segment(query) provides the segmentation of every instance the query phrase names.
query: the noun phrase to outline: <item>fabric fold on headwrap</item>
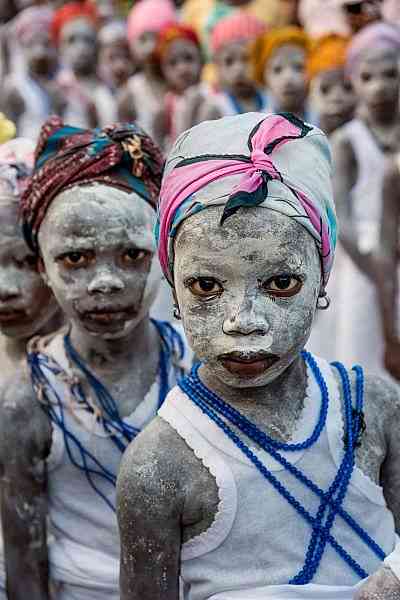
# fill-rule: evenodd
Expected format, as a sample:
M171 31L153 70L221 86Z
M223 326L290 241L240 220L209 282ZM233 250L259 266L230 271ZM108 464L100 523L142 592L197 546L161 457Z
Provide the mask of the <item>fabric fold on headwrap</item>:
M241 208L263 206L292 217L308 230L315 240L320 254L323 283L327 284L333 261L337 234L336 221L331 184L331 166L329 146L325 135L319 130L290 114L263 115L256 113L247 114L204 123L183 134L177 141L170 155L161 189L156 232L161 266L168 281L173 285L173 241L178 227L183 220L211 205L224 205L221 225ZM197 139L200 148L206 144L207 152L192 154ZM225 147L224 153L212 152L212 146L218 147ZM245 145L242 134L247 129ZM242 151L244 144L247 149L246 154Z
M35 168L30 183L21 200L21 213L25 238L31 250L38 251L37 240L38 229L53 199L63 191L75 186L99 183L120 189L128 193L135 193L155 208L160 187L164 160L160 150L146 133L135 124L117 124L101 129L87 130L66 125L57 117L52 117L43 125L35 153Z

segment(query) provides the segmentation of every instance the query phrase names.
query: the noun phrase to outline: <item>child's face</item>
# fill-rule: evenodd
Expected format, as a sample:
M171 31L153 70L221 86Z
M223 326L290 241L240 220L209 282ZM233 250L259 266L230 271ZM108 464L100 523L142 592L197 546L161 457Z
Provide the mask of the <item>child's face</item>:
M324 72L315 77L312 83L312 89L315 106L318 113L323 120L325 125L325 132L330 133L347 122L352 118L356 104L356 97L350 81L346 79L343 69L336 69Z
M256 387L268 384L287 368L305 345L310 333L321 281L320 261L315 242L308 232L293 220L288 217L262 207L241 210L220 226L222 207L210 207L183 222L176 238L174 267L175 291L188 341L199 360L206 363L210 373L231 387Z
M113 84L117 88L122 87L133 72L133 62L130 53L128 44L121 41L109 44L100 47L99 59L99 63L104 69L104 70L109 76Z
M169 88L178 93L182 93L191 86L199 82L201 70L201 58L198 46L189 40L179 39L170 44L161 63L161 70Z
M157 41L157 34L151 31L147 31L142 33L139 37L132 41L130 47L133 57L136 63L140 66L142 66L152 60Z
M76 72L84 74L92 73L96 69L97 61L97 35L95 27L85 19L80 18L69 22L63 28L61 34L61 42L60 47L63 60L67 66Z
M389 50L379 49L371 49L358 64L352 77L352 81L357 97L361 103L363 103L371 113L384 115L389 111L393 111L393 106L398 104L399 98L399 94L400 76L397 55Z
M306 64L306 51L298 46L286 44L280 47L273 53L265 68L265 79L268 89L271 93L277 106L278 110L291 111L293 107L297 107L306 100L307 94L307 82L305 70Z
M218 74L218 81L221 88L235 95L245 95L254 91L255 85L251 77L250 56L249 44L246 42L236 42L226 45L220 49L215 58Z
M153 227L155 220L155 212L146 202L137 196L124 193L106 186L89 186L65 191L54 200L40 228L39 241L46 279L67 318L79 329L87 334L105 338L118 338L130 334L147 314L156 295L161 276L159 267L154 255Z
M31 72L40 75L47 75L53 72L56 66L57 58L55 49L53 47L49 34L45 32L36 32L30 36L29 41L24 48L27 63Z
M38 271L36 258L27 247L22 237L17 221L17 205L14 199L9 202L1 201L0 208L0 329L2 334L17 339L26 339L38 332L52 317L58 309L51 291L45 284Z

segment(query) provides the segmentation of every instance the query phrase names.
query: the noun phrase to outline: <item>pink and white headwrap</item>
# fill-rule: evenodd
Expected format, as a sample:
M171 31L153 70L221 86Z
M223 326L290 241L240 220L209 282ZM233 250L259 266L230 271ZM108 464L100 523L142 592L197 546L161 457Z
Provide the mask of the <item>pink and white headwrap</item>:
M367 26L353 37L348 48L347 52L346 71L350 77L353 73L361 58L371 49L386 49L395 52L400 56L400 27L394 24L378 22Z
M241 115L202 123L181 135L176 142L168 158L160 195L156 232L161 266L168 281L173 286L174 238L180 224L188 217L210 206L224 205L221 225L240 208L260 206L282 213L294 219L307 229L316 242L320 254L323 283L327 283L333 262L337 235L337 225L331 185L331 161L329 145L326 136L318 129L289 114L275 114L248 113Z

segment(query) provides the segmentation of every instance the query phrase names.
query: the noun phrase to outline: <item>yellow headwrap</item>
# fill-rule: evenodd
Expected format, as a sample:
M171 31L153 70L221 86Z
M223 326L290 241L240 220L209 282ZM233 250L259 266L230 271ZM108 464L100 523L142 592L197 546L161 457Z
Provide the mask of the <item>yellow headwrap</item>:
M330 34L321 37L314 42L308 60L307 68L308 76L310 81L322 72L344 68L346 63L346 56L347 48L349 44L350 38L334 34Z
M282 46L291 44L299 46L304 49L309 53L311 48L311 41L308 35L301 28L294 26L285 27L273 29L267 33L254 44L252 54L252 61L255 80L261 85L265 85L264 74L266 66L274 52Z

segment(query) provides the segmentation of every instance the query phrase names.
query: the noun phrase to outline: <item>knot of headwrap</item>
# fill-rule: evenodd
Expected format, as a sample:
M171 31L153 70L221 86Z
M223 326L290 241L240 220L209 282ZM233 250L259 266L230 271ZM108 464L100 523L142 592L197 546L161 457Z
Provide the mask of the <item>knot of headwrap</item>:
M135 124L117 124L101 129L87 130L66 125L57 117L53 117L43 125L35 154L35 168L29 185L21 198L21 211L24 233L27 243L33 250L37 252L37 236L40 225L53 199L64 190L77 185L85 185L96 182L115 187L129 193L135 192L155 209L160 187L164 161L161 152L148 135Z
M224 208L221 220L221 225L242 207L252 207L263 205L293 217L312 234L317 243L321 259L323 283L327 283L332 265L336 240L336 218L330 190L322 191L317 198L308 193L313 188L291 179L290 166L284 171L278 168L273 155L292 141L306 138L315 129L292 115L279 114L269 116L258 122L249 135L248 142L249 155L216 155L210 154L187 158L179 161L165 177L161 189L156 233L158 240L160 263L166 277L173 285L173 239L180 223L189 216L212 204L223 204ZM195 200L193 196L211 183L232 176L240 176L239 180L224 201L222 196L208 202L199 194L199 200ZM268 198L268 184L276 181L283 185L289 193L289 199L274 197ZM315 155L315 150L310 155L309 164L304 166L310 170L302 174L303 180L319 177L318 166L311 164ZM319 185L330 185L329 168L325 168ZM328 144L323 148L327 154L321 161L330 164ZM181 150L179 139L176 144L178 155ZM313 167L316 173L311 175ZM319 138L324 135L319 131Z

